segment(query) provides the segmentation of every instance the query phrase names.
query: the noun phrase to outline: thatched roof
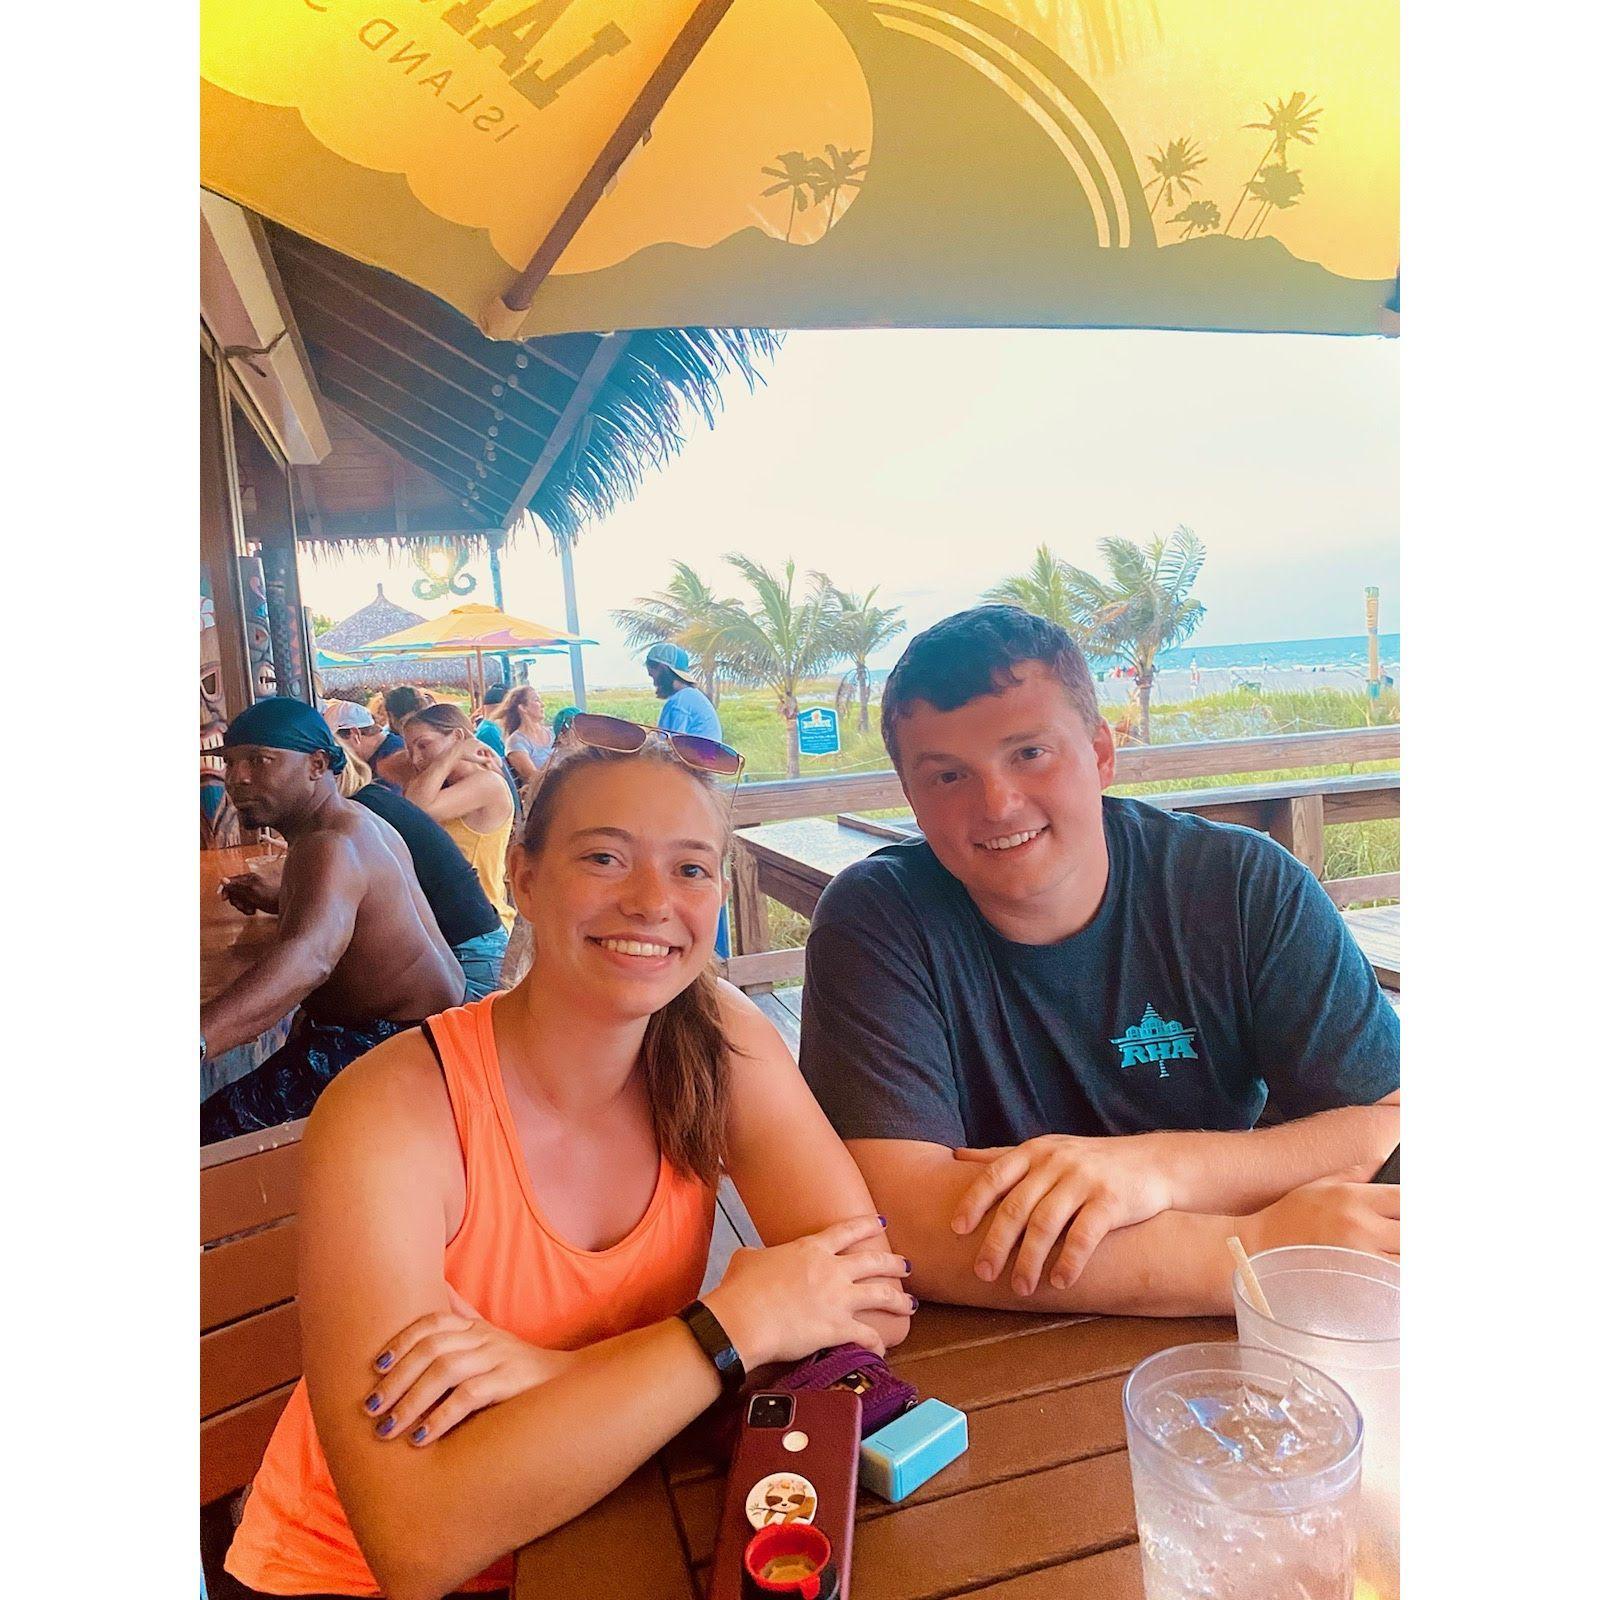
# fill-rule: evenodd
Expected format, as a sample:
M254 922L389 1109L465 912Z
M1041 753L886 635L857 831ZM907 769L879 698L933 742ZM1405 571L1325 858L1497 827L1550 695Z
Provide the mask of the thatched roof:
M389 601L380 582L374 599L336 624L316 640L318 647L326 650L346 652L360 649L374 641L426 620L422 615Z
M318 669L323 694L339 698L359 691L362 698L377 690L409 683L418 687L468 690L472 683L467 659L458 657L375 658L362 666ZM350 652L425 620L422 615L390 602L379 583L375 598L316 639L317 649ZM503 675L497 657L484 657L485 676L490 684L498 683Z
M733 375L754 386L758 363L777 352L779 336L761 329L656 329L614 334L569 334L512 342L487 339L472 322L427 292L269 222L265 230L295 326L312 368L336 449L323 463L294 469L305 514L298 536L315 550L406 540L477 545L528 525L566 542L634 494L647 473L681 449L691 412L711 422L722 406L720 382Z

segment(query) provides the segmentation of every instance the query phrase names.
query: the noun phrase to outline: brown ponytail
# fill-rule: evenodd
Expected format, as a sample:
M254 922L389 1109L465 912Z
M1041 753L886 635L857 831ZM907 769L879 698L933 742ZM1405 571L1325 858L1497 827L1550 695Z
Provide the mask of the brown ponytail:
M712 1187L718 1182L726 1155L731 1045L722 1023L716 976L709 965L688 987L649 1018L639 1058L658 1148L675 1169ZM731 826L727 810L711 778L695 771L652 742L637 752L620 753L572 743L559 745L530 788L521 845L528 856L537 856L546 842L556 797L577 771L603 763L650 761L683 773L700 782L717 801L726 843Z

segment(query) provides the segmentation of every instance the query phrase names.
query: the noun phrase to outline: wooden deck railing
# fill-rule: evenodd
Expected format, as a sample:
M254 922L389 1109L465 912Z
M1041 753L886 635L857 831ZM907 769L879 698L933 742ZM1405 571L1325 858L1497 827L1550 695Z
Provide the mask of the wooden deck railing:
M1140 794L1145 803L1257 828L1272 835L1323 879L1326 861L1325 828L1339 824L1398 817L1401 797L1398 771ZM1122 749L1117 754L1117 787L1325 766L1395 761L1400 755L1400 729L1392 726ZM892 771L750 783L739 789L734 808L735 826L909 806L896 774ZM1399 896L1398 874L1374 874L1323 882L1326 890L1338 906ZM733 858L736 904L754 905L759 897L759 870L748 849L736 839ZM763 950L766 940L753 943L741 937L737 947L748 956ZM765 925L765 915L748 919Z

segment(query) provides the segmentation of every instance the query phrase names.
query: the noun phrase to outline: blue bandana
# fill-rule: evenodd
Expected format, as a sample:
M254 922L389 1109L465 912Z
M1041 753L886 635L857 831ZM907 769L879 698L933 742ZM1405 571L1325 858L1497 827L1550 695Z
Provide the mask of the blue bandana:
M302 701L286 697L268 697L256 702L232 721L223 738L223 748L252 745L303 753L321 751L328 757L330 770L336 774L346 766L346 753L334 738L323 717Z

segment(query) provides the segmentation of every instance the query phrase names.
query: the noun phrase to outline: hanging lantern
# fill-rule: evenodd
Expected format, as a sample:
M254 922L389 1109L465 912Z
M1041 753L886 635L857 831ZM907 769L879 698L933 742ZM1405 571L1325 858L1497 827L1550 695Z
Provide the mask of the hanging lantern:
M433 600L449 595L467 595L476 588L476 578L463 571L470 556L464 547L452 545L422 545L413 550L413 562L424 575L413 583L412 593L420 600Z

